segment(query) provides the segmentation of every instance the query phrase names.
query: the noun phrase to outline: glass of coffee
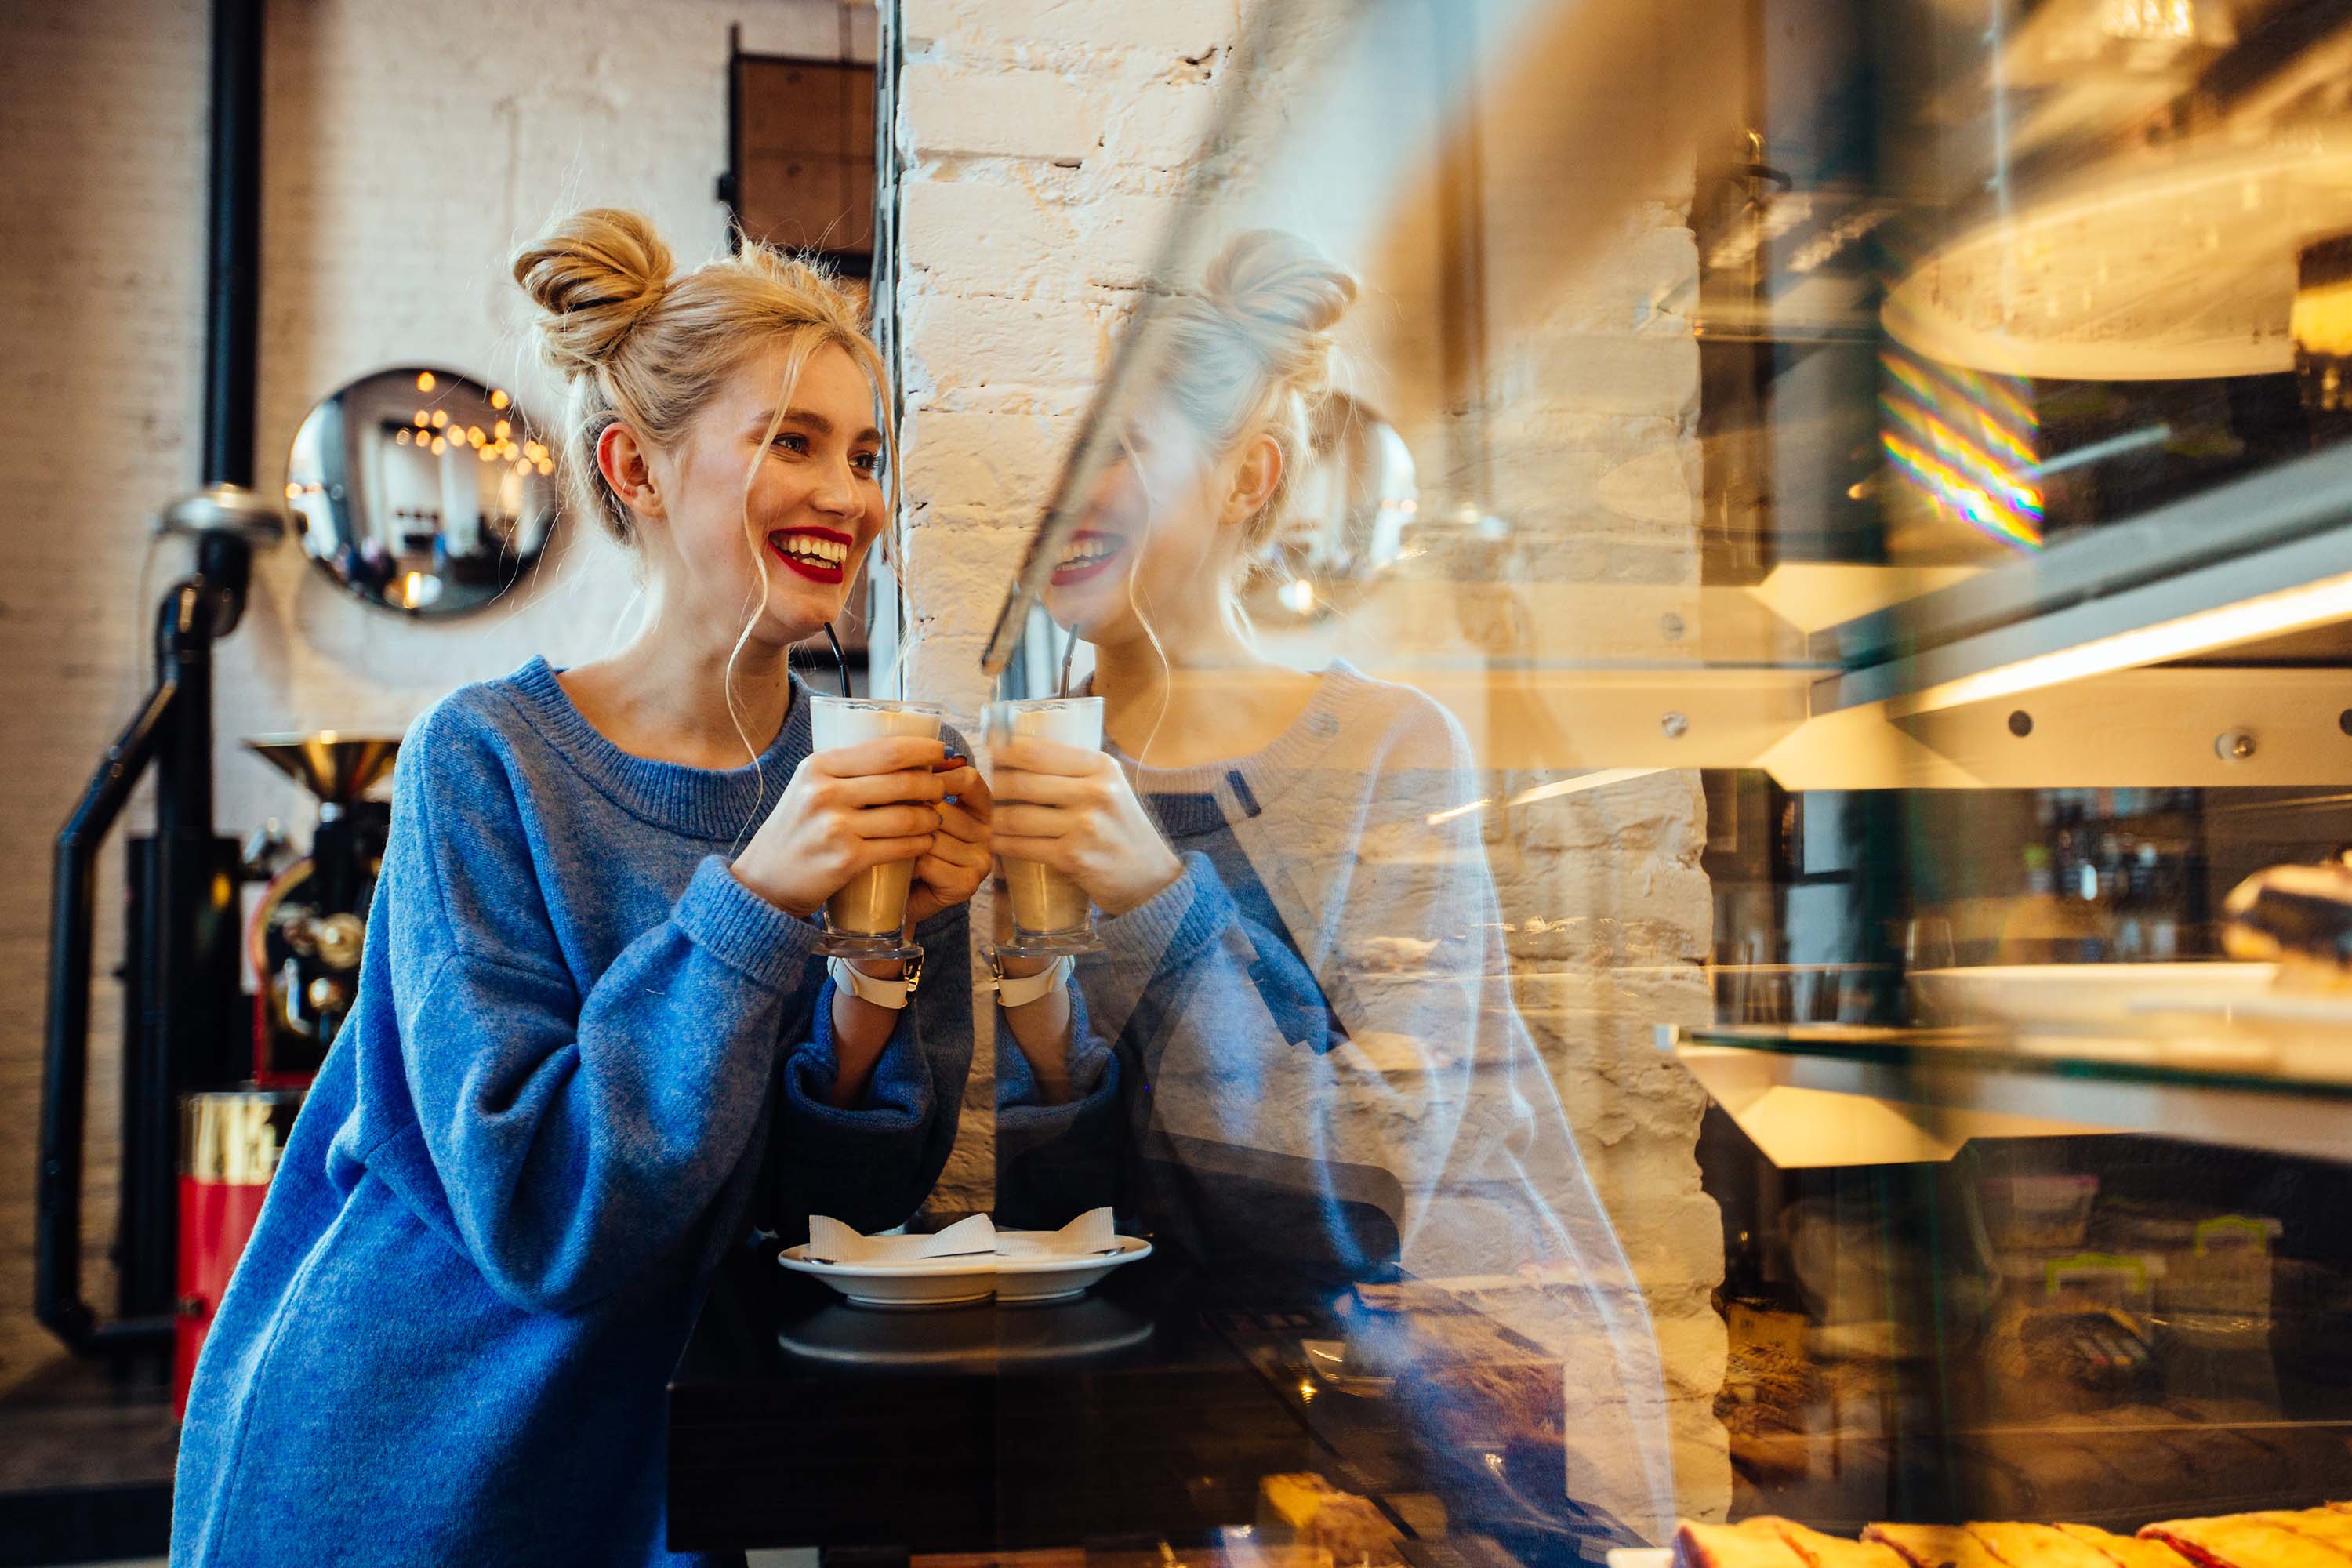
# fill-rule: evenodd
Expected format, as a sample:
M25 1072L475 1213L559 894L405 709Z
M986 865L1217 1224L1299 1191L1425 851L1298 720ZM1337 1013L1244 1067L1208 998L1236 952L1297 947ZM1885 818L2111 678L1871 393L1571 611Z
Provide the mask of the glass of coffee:
M824 906L824 932L815 946L819 953L850 958L908 959L921 952L903 931L914 863L912 859L877 865L854 876ZM946 710L937 705L884 700L812 695L812 749L820 752L886 737L907 736L939 739Z
M1084 889L1064 874L1040 863L1003 858L1013 930L1012 940L998 946L999 953L1015 957L1045 956L1097 951L1101 945L1096 931L1090 902ZM1103 740L1103 699L1097 697L1061 697L992 702L983 710L983 732L992 752L1014 738L1034 737L1087 750L1100 750Z

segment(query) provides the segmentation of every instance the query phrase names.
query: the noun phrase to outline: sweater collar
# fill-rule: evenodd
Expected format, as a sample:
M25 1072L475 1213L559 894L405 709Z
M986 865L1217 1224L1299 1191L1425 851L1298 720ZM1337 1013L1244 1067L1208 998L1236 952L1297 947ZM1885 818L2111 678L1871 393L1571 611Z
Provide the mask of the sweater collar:
M1111 743L1105 746L1124 766L1135 788L1171 837L1194 837L1261 814L1313 766L1352 719L1375 683L1346 660L1336 658L1321 676L1307 705L1267 747L1249 755L1183 767L1143 767Z
M787 715L778 735L754 763L719 771L637 756L618 747L583 715L562 687L557 670L539 656L501 682L531 724L552 747L610 799L642 820L694 837L719 841L737 839L754 828L782 793L793 771L811 750L810 708L806 686L794 673Z

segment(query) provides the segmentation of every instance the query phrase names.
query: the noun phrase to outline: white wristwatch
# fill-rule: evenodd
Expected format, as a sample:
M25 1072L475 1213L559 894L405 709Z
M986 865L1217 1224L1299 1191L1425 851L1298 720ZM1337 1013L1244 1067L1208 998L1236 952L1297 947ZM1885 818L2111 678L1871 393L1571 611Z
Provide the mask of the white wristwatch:
M1066 987L1074 970L1074 961L1068 954L1058 957L1044 970L1034 975L1011 978L1003 973L999 957L992 948L988 955L999 1005L1008 1008L1022 1006Z
M836 986L868 1003L893 1011L904 1009L917 991L921 969L920 956L908 961L902 976L892 980L866 975L842 958L836 957L828 960L828 972Z

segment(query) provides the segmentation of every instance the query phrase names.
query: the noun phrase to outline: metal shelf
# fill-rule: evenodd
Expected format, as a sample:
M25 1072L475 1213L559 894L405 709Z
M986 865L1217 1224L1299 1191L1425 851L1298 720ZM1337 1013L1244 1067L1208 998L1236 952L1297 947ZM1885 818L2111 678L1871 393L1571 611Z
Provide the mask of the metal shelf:
M1658 1026L1657 1047L1676 1057L1770 1158L1785 1168L1946 1160L1971 1138L2136 1132L2328 1159L2352 1158L2352 1055L2342 1077L2279 1070L2267 1045L2076 1037L2039 1037L1974 1029L1889 1029L1832 1025Z
M1825 629L1815 637L1815 657L1843 665L1844 672L1816 683L1811 710L1819 714L1880 701L1896 704L1951 681L2341 575L2352 555L2352 442L2224 484L2129 521L2084 531L2048 548L1955 584Z

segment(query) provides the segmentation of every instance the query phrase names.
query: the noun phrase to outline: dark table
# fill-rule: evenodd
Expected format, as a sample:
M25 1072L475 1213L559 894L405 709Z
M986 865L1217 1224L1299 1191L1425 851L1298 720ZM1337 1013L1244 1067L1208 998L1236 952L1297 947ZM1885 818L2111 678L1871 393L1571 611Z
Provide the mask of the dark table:
M1307 1469L1372 1500L1406 1540L1407 1560L1444 1568L1467 1563L1600 1562L1591 1521L1568 1503L1532 1516L1524 1500L1559 1455L1433 1452L1411 1400L1348 1394L1309 1372L1301 1342L1339 1337L1334 1304L1344 1285L1209 1274L1163 1253L1118 1271L1077 1302L898 1313L847 1306L818 1282L781 1269L767 1252L743 1252L726 1263L669 1387L668 1543L677 1551L814 1546L890 1560L907 1554L1215 1543L1220 1529L1255 1521L1262 1477Z

